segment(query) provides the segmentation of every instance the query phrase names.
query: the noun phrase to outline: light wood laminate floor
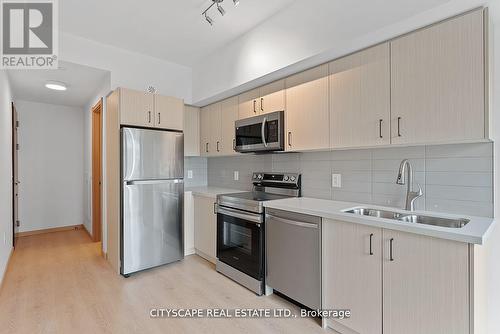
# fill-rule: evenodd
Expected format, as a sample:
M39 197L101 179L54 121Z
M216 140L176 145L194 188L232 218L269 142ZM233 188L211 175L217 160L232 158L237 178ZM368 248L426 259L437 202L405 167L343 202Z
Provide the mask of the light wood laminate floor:
M25 237L21 238L10 262L0 296L0 333L212 333L217 334L232 333L326 333L315 319L234 319L188 319L150 318L149 311L152 307L173 308L289 308L298 313L297 307L276 296L259 297L215 271L214 266L196 255L186 257L183 261L133 275L127 279L115 274L100 254L98 243L93 243L83 229Z

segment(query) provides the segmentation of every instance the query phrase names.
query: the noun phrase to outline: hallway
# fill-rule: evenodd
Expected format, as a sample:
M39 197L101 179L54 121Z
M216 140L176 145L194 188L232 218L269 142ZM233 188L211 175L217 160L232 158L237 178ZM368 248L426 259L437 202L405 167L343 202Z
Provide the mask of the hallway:
M115 274L100 254L99 243L93 243L83 229L63 232L51 233L20 238L11 260L0 295L0 333L199 333L233 333L236 327L240 332L293 333L325 333L315 320L307 319L152 319L148 315L151 307L168 308L288 308L299 314L296 307L278 297L260 298L234 282L217 273L211 264L197 256L189 256L184 261L138 274L127 279Z

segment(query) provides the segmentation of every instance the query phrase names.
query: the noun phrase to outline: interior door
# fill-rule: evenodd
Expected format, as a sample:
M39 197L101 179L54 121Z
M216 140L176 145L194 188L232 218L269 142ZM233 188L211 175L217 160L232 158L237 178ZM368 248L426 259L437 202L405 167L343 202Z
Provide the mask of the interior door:
M18 173L18 131L19 123L17 110L12 102L12 151L13 185L13 226L12 243L15 248L15 234L19 224L18 207L19 182Z
M127 274L183 259L184 250L183 239L183 207L184 185L182 180L172 180L156 181L129 181L124 183L123 200L123 213L122 274Z

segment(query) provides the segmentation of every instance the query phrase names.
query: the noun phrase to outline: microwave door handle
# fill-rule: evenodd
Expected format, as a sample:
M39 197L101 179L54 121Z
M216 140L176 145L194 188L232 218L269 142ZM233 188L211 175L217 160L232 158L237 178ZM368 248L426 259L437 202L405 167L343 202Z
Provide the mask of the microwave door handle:
M265 116L262 122L261 131L261 133L262 141L265 147L268 147L268 143L266 142L265 135L265 129L267 120Z

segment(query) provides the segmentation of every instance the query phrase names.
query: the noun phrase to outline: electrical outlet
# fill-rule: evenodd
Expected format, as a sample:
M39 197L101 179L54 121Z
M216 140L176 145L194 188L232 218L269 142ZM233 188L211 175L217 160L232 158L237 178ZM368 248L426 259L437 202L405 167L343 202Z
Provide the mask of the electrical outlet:
M332 174L332 187L335 188L341 188L341 174Z
M192 170L188 170L187 173L187 177L188 179L192 179L193 177L193 171Z
M238 181L239 179L239 171L234 171L234 181Z

